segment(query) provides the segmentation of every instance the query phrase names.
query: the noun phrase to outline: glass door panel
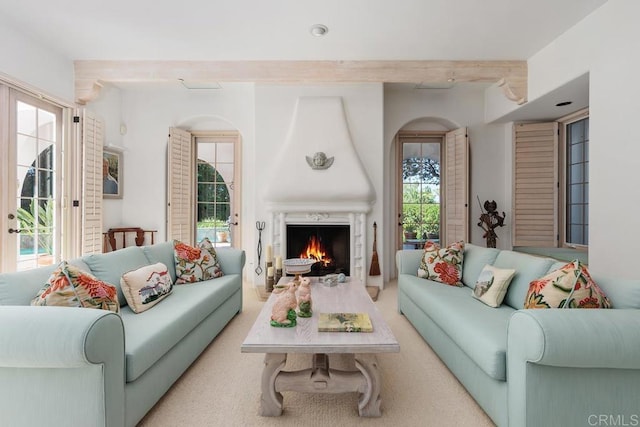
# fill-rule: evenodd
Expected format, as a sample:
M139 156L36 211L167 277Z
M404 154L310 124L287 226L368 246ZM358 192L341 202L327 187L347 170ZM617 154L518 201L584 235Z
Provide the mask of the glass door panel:
M237 221L235 194L235 186L237 169L236 162L237 137L203 137L196 137L197 163L197 184L196 235L197 243L206 237L217 247L240 245L235 232L240 228L235 227Z
M400 212L403 248L422 248L427 240L439 242L439 236L441 220L440 215L440 150L442 137L424 137L422 138L413 138L409 141L401 139L401 192L401 208Z
M57 209L59 195L59 177L56 171L60 156L62 109L16 91L11 91L10 114L14 119L10 121L10 142L9 153L12 153L13 161L9 168L10 181L15 183L13 202L9 201L8 216L11 221L6 245L13 248L9 270L24 270L54 263L59 257L59 217Z

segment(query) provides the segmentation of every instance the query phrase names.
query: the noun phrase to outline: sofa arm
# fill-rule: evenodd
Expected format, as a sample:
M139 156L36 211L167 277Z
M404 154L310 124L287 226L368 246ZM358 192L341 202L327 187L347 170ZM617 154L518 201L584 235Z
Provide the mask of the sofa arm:
M0 306L0 384L0 412L5 420L12 420L11 425L82 425L88 418L101 425L124 425L124 389L125 375L124 330L120 316L112 312L95 309L82 309L61 307ZM60 409L61 397L71 398L86 411L82 413ZM38 406L38 411L33 410L34 401Z
M398 274L408 274L416 276L421 262L424 250L420 249L414 250L398 250L396 253L396 265L398 270Z
M563 367L640 369L640 310L628 309L551 309L547 310L520 310L513 315L510 321L508 331L508 357L516 356L528 362L544 365Z
M521 310L514 313L509 322L507 346L508 425L554 425L573 426L594 425L592 421L605 413L625 420L638 415L638 403L637 398L640 394L640 309L541 309L537 310Z
M245 264L246 260L246 255L244 250L234 248L230 248L217 248L216 251L220 265L225 275L226 274L242 274L242 270Z

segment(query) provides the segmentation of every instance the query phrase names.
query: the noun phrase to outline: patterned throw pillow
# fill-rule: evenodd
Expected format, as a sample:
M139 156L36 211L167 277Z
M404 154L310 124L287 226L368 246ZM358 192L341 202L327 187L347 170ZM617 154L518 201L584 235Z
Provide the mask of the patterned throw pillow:
M174 242L174 254L176 266L176 284L180 284L191 283L206 280L223 276L223 272L220 267L215 249L208 238L204 238L196 248L176 240Z
M98 279L91 274L63 261L62 261L51 275L45 285L31 302L32 306L58 306L92 308L108 310L119 313L119 306L116 287Z
M161 263L146 266L124 273L121 279L121 288L129 306L136 313L140 313L152 307L170 294L173 286L172 280L166 265Z
M487 305L493 307L499 307L502 303L507 291L509 285L515 273L515 269L500 269L487 264L481 272L477 280L475 287L472 291L472 295Z
M587 269L579 260L575 260L537 280L531 281L525 300L524 308L611 308L611 303L604 293L592 279Z
M424 278L455 286L463 286L462 281L462 268L464 249L464 241L456 242L446 247L441 249L439 245L429 240L425 245L421 264L418 270L418 277Z

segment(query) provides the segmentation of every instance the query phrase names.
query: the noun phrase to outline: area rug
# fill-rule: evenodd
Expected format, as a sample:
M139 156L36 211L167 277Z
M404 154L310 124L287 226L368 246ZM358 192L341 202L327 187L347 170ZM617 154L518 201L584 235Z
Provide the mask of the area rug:
M221 333L138 425L145 427L181 426L437 426L493 426L492 422L404 317L397 312L397 288L395 282L391 282L380 292L376 305L385 317L400 344L400 353L379 354L378 360L382 375L382 416L378 418L359 418L357 409L358 393L326 394L284 392L284 413L279 417L263 417L259 415L260 386L264 354L240 353L240 346L263 304L252 285L245 285L243 311L233 319ZM311 355L295 355L288 359L286 369L299 369L311 365ZM349 369L343 357L330 356L331 367Z

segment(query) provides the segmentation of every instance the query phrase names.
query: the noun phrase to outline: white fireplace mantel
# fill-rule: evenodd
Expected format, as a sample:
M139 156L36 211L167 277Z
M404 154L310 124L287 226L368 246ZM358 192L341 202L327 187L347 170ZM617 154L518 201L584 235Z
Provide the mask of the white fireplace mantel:
M350 230L350 258L349 262L350 266L350 275L359 279L364 283L366 278L366 264L365 260L366 252L366 212L316 212L312 211L302 212L272 212L271 223L274 224L272 239L274 249L274 253L287 254L286 239L286 229L287 225L348 225Z
M290 224L303 225L309 224L350 225L350 274L365 282L366 274L366 233L367 217L375 200L375 192L354 145L350 133L341 97L300 97L297 101L289 132L273 163L272 172L266 183L265 200L266 209L271 213L272 234L271 239L276 254L286 255L286 226ZM316 168L308 161L317 153L324 153L329 160L327 167Z

